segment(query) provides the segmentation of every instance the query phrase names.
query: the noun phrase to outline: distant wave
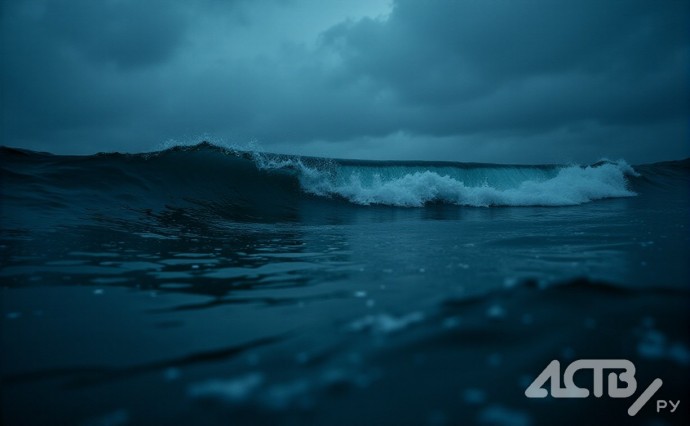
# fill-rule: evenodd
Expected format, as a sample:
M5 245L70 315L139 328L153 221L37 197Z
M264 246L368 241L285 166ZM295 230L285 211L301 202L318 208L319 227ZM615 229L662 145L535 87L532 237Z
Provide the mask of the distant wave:
M1 174L2 179L3 215L19 217L27 210L46 211L78 207L84 210L124 207L137 210L162 208L188 203L230 218L284 218L306 202L345 203L363 206L421 207L430 204L484 207L499 206L571 206L608 198L636 196L637 187L645 184L660 185L666 176L687 175L688 161L631 167L624 161L602 161L592 165L546 165L524 166L468 163L340 160L238 151L203 143L193 146L180 146L146 154L99 154L91 156L63 156L2 147Z

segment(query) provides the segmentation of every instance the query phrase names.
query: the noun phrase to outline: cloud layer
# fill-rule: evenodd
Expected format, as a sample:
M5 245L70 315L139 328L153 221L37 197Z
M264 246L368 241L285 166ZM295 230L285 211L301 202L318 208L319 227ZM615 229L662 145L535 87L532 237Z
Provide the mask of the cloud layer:
M461 161L526 162L593 161L603 156L622 157L637 163L690 156L690 39L687 35L690 7L687 2L590 1L566 2L507 1L397 0L390 6L363 1L346 4L310 0L218 1L189 2L115 0L57 2L38 0L2 3L2 144L57 152L138 151L154 149L169 138L188 143L206 134L235 144L257 139L267 150L315 155L366 158L449 159Z

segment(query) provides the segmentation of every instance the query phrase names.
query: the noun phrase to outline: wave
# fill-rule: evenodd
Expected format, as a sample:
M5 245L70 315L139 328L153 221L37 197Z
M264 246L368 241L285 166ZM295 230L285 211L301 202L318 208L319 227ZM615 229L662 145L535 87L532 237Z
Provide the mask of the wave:
M279 216L297 209L300 203L317 200L328 203L346 202L353 205L372 206L420 207L431 204L442 204L479 207L506 206L571 206L609 198L636 196L635 185L647 181L657 181L666 173L687 174L687 161L658 166L641 166L638 171L624 161L601 161L592 165L540 165L532 166L437 162L373 161L340 160L239 151L203 143L193 146L179 146L156 152L140 154L99 154L91 156L63 156L2 147L2 200L21 204L26 207L57 208L75 204L105 206L120 205L152 209L189 202L235 217L264 217L269 210Z
M297 169L300 185L304 191L317 196L340 197L359 205L377 204L404 207L421 207L430 203L445 203L457 205L481 207L500 206L562 206L575 205L606 198L629 197L637 195L628 188L628 177L638 175L633 168L624 161L606 162L591 166L552 166L440 165L423 164L413 165L385 164L381 165L339 164L324 168L309 166L299 159L275 160L257 156L257 164L262 170Z

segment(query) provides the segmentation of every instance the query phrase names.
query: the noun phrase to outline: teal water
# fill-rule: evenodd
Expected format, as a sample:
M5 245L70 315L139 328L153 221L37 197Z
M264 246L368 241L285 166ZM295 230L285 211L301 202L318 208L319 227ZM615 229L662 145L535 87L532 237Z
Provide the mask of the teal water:
M641 391L657 376L665 380L658 397L680 399L687 394L690 356L688 301L690 201L688 161L641 166L607 162L589 167L363 163L234 153L205 145L153 154L66 157L4 149L2 160L2 231L0 235L2 317L2 413L4 424L549 424L581 424L585 414L589 424L685 424L689 415L683 404L675 413L657 413L651 401L634 419L625 414L632 400L529 400L523 390L553 358L565 364L579 358L632 359Z

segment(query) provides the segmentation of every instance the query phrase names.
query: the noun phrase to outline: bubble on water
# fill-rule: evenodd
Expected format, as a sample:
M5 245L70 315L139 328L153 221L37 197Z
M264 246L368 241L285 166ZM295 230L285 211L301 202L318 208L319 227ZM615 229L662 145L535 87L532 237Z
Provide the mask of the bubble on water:
M246 400L265 382L262 373L254 372L235 378L226 380L220 379L213 379L192 384L188 390L188 395L193 398L208 399L218 399L227 402L238 403Z
M447 329L455 328L459 326L461 321L459 317L458 317L452 316L454 317L448 317L443 320L443 327Z
M501 318L505 316L505 311L503 307L499 305L491 305L487 310L487 315L488 317L496 319Z
M376 333L386 334L400 331L412 325L420 322L424 320L424 315L420 312L415 312L397 317L387 314L369 315L352 322L345 328L349 331L359 332L360 331L369 331Z
M486 394L483 390L476 388L468 388L463 391L462 396L463 401L467 404L474 405L483 404L486 400Z
M163 373L164 379L167 381L173 381L178 379L181 375L181 373L179 369L174 367L170 367L170 368L165 369Z
M479 424L486 424L504 426L528 426L532 424L531 419L527 413L499 405L495 404L487 407L480 412L477 419Z

